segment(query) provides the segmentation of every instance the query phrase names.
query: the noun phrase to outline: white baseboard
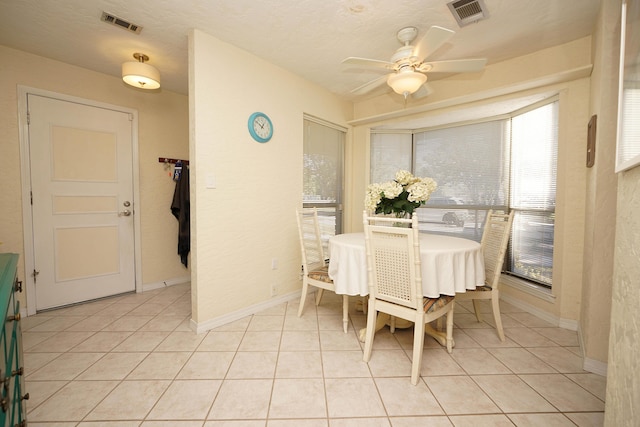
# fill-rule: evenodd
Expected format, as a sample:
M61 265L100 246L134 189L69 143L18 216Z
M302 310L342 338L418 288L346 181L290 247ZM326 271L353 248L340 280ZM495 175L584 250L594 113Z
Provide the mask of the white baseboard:
M176 278L158 282L153 283L143 284L141 288L138 292L144 292L175 285L190 282L191 278L190 276L183 276L185 277Z
M592 359L585 357L584 352L584 343L582 331L579 327L577 330L579 342L583 360L583 369L589 372L606 377L608 368L608 363Z
M500 298L511 304L528 312L552 324L562 328L574 331L577 331L579 344L582 353L583 363L583 369L588 372L603 376L606 376L608 367L607 363L587 358L584 355L584 343L582 334L579 326L579 322L575 320L558 318L558 317L512 297L508 295L502 294Z
M556 316L538 308L534 306L504 293L500 293L500 299L531 314L556 326L560 326L561 320ZM576 328L571 330L577 330L577 322L576 324ZM568 330L572 328L567 327ZM568 323L571 321L567 321L567 325Z
M192 318L190 322L190 327L198 334L203 333L220 326L227 324L245 317L294 299L299 299L301 294L301 289L293 292L276 297L231 313L199 323L196 323Z
M578 321L569 319L564 319L560 318L558 324L558 326L562 328L567 329L574 331L578 331L578 325L579 325Z
M606 377L607 375L608 364L604 362L599 361L587 358L584 358L583 367L584 370L598 375Z

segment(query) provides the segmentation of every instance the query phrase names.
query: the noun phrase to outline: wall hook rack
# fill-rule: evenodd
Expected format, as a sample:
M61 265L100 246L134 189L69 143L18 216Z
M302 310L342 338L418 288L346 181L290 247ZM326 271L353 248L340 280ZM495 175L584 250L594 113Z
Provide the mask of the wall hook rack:
M164 163L175 164L179 161L182 162L183 165L189 165L189 161L188 160L184 160L171 158L159 157L159 160L158 158L159 163Z

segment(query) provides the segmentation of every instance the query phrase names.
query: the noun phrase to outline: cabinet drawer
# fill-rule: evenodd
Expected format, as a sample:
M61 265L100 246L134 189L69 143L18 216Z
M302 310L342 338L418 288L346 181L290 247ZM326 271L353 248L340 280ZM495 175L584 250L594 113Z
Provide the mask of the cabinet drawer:
M20 317L20 305L14 294L16 292L21 292L21 283L17 279L17 270L18 254L0 254L0 305L1 315L4 319L4 324L0 329L0 427L26 426L24 398L29 398L24 393L24 382L22 364L22 351Z

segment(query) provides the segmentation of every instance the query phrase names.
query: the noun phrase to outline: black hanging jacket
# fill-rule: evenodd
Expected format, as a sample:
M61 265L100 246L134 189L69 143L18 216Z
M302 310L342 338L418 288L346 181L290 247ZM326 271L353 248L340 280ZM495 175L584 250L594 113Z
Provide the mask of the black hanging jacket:
M188 264L188 255L190 251L190 211L189 178L189 168L185 166L182 170L179 178L176 184L173 200L171 206L172 213L179 222L178 245L178 254L180 255L181 261L187 268Z

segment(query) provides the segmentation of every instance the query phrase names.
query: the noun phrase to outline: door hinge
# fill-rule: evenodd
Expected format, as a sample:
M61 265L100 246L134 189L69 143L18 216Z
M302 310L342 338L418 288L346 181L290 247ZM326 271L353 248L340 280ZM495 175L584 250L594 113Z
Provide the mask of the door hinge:
M27 124L30 125L30 113L31 112L27 111Z
M35 269L34 268L32 275L32 276L34 280L34 285L37 281L37 276L41 273Z
M30 193L30 203L33 207L33 194L31 190Z

